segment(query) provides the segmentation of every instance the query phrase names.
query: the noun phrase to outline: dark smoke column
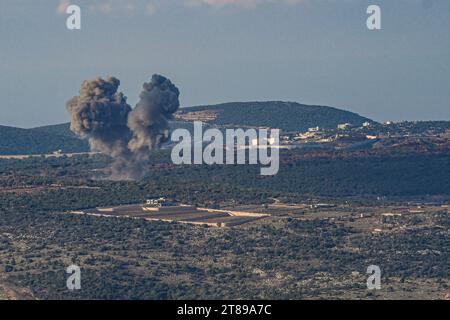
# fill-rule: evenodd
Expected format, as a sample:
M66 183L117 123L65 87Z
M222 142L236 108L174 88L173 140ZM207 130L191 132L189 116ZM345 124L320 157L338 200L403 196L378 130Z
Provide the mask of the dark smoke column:
M82 138L87 138L92 151L98 151L111 156L115 159L112 170L112 175L118 178L123 177L127 177L129 172L128 163L132 156L128 147L128 143L131 137L131 133L127 126L127 121L131 108L126 102L126 98L123 93L117 91L121 81L114 77L107 77L105 80L99 77L94 80L88 80L84 81L80 90L79 95L67 102L67 108L71 116L71 130Z
M158 147L169 138L169 126L168 122L179 108L179 90L165 77L158 75L153 75L150 83L144 83L140 98L134 110L126 103L126 97L118 89L120 82L117 78L111 77L104 79L87 80L83 82L79 95L71 99L67 104L67 108L71 116L71 130L82 138L87 138L92 151L98 151L113 157L112 178L117 179L138 179L143 177L146 172L146 162L149 158L151 150Z
M128 127L132 132L133 136L128 145L138 161L144 161L148 159L150 150L159 147L162 142L166 141L169 137L169 126L168 122L179 107L179 90L171 81L163 76L154 74L149 83L144 83L143 90L140 94L140 100L132 112L128 115Z

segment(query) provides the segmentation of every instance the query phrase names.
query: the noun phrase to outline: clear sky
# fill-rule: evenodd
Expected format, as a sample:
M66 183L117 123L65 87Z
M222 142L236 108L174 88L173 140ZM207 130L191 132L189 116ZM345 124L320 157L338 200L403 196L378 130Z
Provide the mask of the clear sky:
M333 106L353 111L376 120L450 120L450 0L184 0L0 0L0 124L27 127L70 121L64 103L77 93L83 80L112 74L121 80L121 87L133 107L142 85L154 73L160 73L168 77L180 88L182 106L199 105L235 101L280 100ZM63 10L69 2L80 6L82 11L81 30L70 31L66 27L66 15ZM368 4L378 4L382 11L382 31L369 31L366 26Z

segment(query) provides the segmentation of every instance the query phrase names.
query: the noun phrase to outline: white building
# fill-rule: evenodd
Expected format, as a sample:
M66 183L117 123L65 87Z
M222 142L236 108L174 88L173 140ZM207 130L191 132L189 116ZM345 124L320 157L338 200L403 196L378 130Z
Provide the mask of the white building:
M158 206L162 206L162 204L167 200L163 197L162 197L158 199L147 199L146 202L147 205Z
M353 124L348 123L344 123L342 124L338 124L337 128L340 130L345 130L353 126L351 125Z
M275 138L266 138L268 139L263 139L263 144L270 145L274 145L275 143ZM255 147L259 146L259 139L252 139L251 143L253 147Z

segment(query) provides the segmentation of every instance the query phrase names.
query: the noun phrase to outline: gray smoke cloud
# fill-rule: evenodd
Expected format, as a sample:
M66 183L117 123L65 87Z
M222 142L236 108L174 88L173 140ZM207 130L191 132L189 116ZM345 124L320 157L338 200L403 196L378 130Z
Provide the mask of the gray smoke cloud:
M114 77L108 77L105 79L99 78L92 80L87 80L83 82L78 96L73 98L67 102L67 108L71 116L71 130L82 138L87 138L89 142L91 150L109 155L115 159L112 168L112 175L119 178L123 173L128 171L127 166L132 156L131 152L128 148L128 142L132 135L127 125L128 114L132 111L131 106L127 104L125 95L118 91L120 81Z
M92 151L97 151L109 155L114 159L111 172L112 178L117 179L140 179L145 173L145 162L149 160L150 151L161 146L160 145L169 138L169 128L168 121L172 118L172 114L178 110L179 104L179 90L166 78L160 75L153 75L151 81L143 84L143 90L140 95L140 100L134 110L127 104L125 95L118 91L120 82L116 77L99 78L83 81L79 94L67 102L67 109L71 116L71 130L82 138L88 139Z
M174 113L179 109L179 91L175 85L168 79L160 75L153 75L149 83L144 83L142 92L140 94L140 100L133 111L129 114L128 121L128 126L133 133L133 137L128 145L130 150L140 159L145 159L149 156L149 151L160 146L160 144L169 138L169 121Z

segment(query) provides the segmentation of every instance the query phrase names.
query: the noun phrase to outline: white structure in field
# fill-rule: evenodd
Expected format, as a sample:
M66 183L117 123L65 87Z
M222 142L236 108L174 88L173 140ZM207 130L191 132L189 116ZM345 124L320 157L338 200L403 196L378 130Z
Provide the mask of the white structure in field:
M167 200L163 197L158 198L160 199L147 199L146 204L151 206L155 206L159 207L163 205L166 201Z
M263 143L266 145L274 145L276 141L275 142L275 138L267 138L263 139ZM252 147L258 147L259 145L259 140L257 139L252 139L251 143ZM264 146L263 144L262 146Z
M341 130L345 130L353 126L351 125L353 124L348 123L344 123L342 124L338 124L337 128Z

